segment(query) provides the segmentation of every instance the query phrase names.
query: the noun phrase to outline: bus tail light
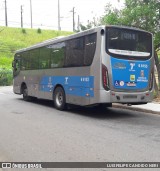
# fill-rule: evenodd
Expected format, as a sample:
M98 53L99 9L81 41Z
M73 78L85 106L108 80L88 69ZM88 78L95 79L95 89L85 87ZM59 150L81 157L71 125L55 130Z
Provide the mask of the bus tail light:
M107 68L103 65L102 66L102 76L103 86L105 90L109 90L109 81L108 72Z
M150 75L149 88L149 90L152 90L153 86L153 82L154 78L153 70Z

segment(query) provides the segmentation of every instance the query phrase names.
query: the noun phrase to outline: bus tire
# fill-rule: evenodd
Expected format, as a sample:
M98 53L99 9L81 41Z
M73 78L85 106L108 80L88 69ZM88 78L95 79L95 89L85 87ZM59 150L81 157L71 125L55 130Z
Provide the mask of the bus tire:
M24 101L29 101L30 99L30 97L28 95L28 90L26 85L25 85L22 90L23 98Z
M66 98L64 90L62 87L57 87L54 92L54 98L53 96L54 104L55 108L59 110L65 110L66 108Z

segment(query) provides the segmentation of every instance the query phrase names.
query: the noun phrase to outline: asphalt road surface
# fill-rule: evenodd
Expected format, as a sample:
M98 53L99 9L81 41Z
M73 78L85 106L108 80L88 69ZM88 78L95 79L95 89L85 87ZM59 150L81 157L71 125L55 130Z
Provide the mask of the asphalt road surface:
M39 100L34 102L27 102L23 101L21 96L13 94L12 87L0 87L0 161L25 162L81 162L160 162L160 115L137 112L123 109L109 108L104 112L94 108L90 109L86 108L78 108L66 111L59 111L54 108L52 102L50 101ZM109 170L107 169L96 169L99 170ZM85 169L76 169L80 171ZM108 169L112 171L116 169ZM137 171L141 169L133 169Z

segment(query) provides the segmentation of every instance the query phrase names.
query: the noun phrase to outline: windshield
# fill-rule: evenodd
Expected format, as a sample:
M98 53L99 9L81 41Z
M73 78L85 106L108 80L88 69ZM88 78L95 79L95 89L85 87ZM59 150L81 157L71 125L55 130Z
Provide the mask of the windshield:
M107 41L107 51L112 54L122 56L138 57L144 58L146 57L150 57L152 53L152 36L150 33L134 30L118 28L108 28Z

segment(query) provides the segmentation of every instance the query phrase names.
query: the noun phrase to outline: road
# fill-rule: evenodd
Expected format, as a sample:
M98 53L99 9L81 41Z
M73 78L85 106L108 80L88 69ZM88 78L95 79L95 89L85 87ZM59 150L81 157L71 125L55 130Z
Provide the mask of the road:
M160 162L160 115L151 114L147 114L140 112L136 112L123 109L110 108L105 111L101 111L94 109L79 108L66 111L59 111L54 108L52 102L50 101L39 100L34 102L27 102L23 101L21 96L13 94L11 87L0 87L0 161L14 161L29 162L33 161L40 162L44 161L49 162L59 162L63 161L70 162L117 162Z

